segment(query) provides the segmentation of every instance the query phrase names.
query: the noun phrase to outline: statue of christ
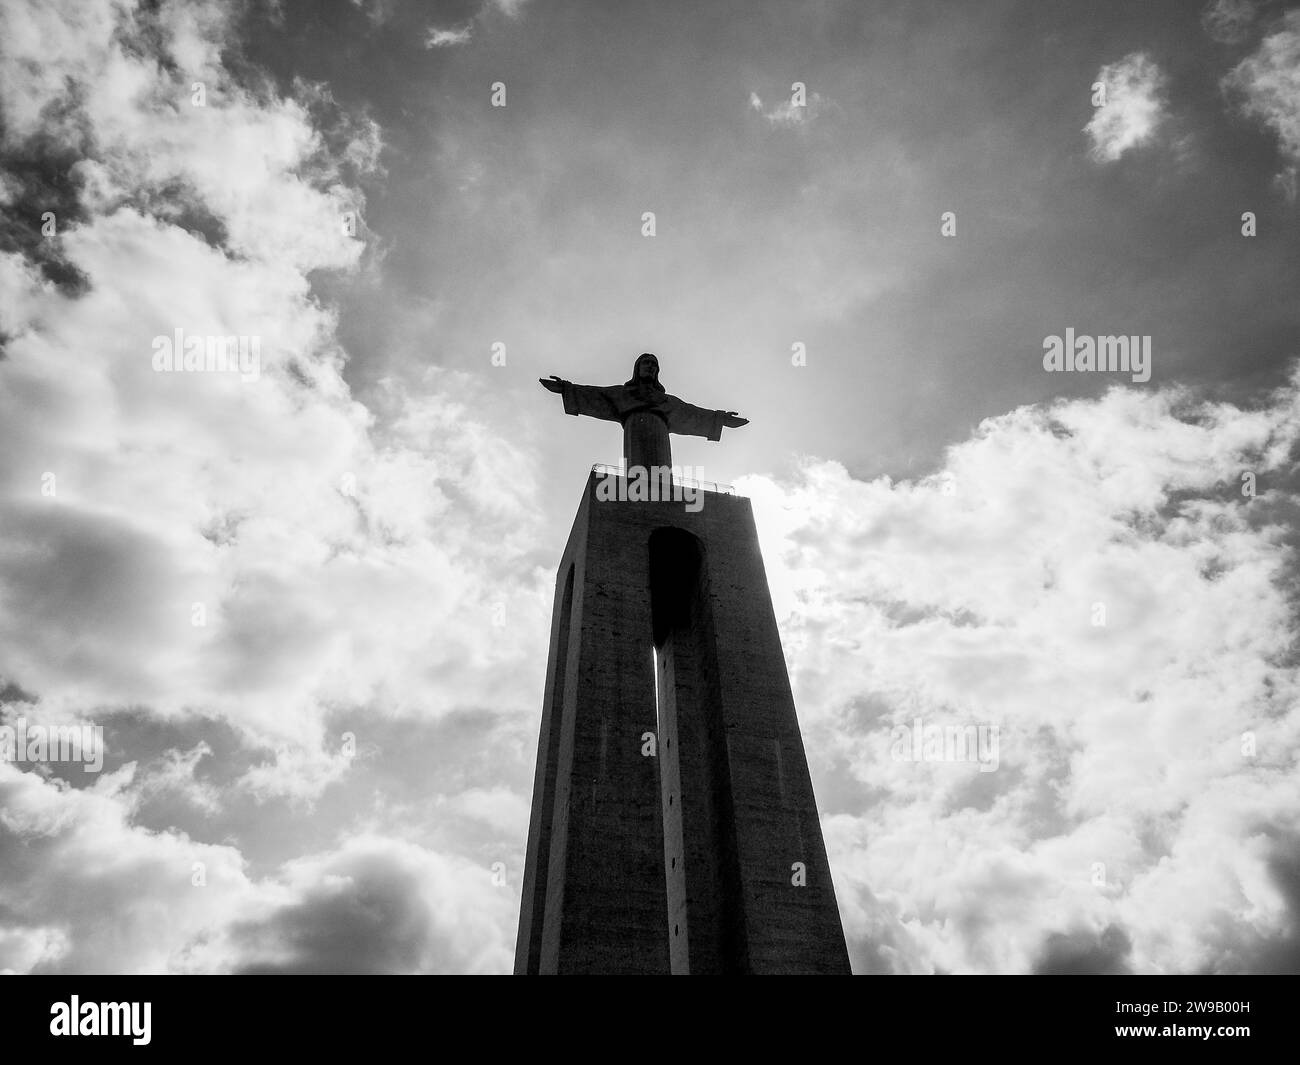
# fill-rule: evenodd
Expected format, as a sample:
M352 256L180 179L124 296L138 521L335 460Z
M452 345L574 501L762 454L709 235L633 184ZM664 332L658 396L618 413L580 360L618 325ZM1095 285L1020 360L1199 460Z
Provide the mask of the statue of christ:
M655 355L646 352L636 359L632 378L623 384L608 386L578 385L555 376L538 380L545 388L563 396L565 413L621 422L624 433L624 458L628 468L671 467L670 434L699 436L718 441L724 427L737 428L749 422L733 411L711 410L695 406L667 393L659 380L659 364Z

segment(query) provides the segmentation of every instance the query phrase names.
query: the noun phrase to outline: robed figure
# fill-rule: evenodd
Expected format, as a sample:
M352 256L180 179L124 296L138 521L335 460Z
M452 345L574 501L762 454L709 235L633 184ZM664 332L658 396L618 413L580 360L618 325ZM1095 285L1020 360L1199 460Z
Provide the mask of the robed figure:
M672 466L669 434L699 436L715 441L720 439L723 427L741 427L749 421L732 411L704 409L668 394L659 380L659 364L655 355L646 352L636 359L632 378L621 385L604 386L578 385L555 376L539 381L548 390L562 395L565 412L572 415L582 415L621 423L624 431L624 459L628 469Z

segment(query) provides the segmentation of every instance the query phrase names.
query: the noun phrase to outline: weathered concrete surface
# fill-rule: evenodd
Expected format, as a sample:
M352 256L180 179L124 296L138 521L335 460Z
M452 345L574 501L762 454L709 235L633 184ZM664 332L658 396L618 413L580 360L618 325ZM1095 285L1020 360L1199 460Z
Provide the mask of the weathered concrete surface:
M599 501L591 474L559 569L516 956L516 973L849 973L849 963L808 770L749 500L707 492L702 509L692 514L683 502ZM646 733L656 736L657 756L643 755ZM655 696L654 646L658 645L660 698ZM795 885L797 862L805 869L806 885Z

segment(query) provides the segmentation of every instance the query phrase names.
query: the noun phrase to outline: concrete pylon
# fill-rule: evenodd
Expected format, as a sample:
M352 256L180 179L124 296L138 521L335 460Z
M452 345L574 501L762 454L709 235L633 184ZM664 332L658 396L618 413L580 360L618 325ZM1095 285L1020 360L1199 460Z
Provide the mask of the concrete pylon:
M749 500L735 495L703 491L693 500L624 500L627 479L591 473L558 573L515 965L515 973L849 973L849 960Z

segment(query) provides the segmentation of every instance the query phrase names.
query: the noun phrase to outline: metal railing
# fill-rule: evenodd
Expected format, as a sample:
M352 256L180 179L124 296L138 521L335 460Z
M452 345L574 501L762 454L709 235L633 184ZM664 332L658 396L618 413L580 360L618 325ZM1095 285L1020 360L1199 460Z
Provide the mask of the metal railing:
M734 486L726 483L693 479L682 476L674 468L671 475L671 484L705 491L734 496L738 494ZM601 463L594 463L591 468L592 472L604 476L614 476L622 478L626 477L626 470L622 464L616 465Z

